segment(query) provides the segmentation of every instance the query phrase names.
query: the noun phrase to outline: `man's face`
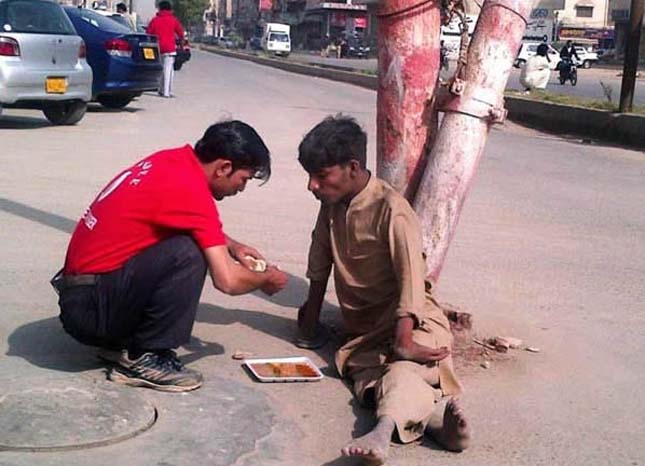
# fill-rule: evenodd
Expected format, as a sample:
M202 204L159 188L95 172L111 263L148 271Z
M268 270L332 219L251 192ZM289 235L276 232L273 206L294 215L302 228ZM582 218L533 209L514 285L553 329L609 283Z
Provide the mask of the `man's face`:
M219 201L226 197L233 196L245 189L247 181L253 177L255 172L251 169L241 168L223 175L211 178L209 184L211 192L214 198Z
M343 200L352 192L353 182L350 164L346 165L336 165L329 167L323 168L314 173L309 173L308 189L320 201L327 204L334 204Z

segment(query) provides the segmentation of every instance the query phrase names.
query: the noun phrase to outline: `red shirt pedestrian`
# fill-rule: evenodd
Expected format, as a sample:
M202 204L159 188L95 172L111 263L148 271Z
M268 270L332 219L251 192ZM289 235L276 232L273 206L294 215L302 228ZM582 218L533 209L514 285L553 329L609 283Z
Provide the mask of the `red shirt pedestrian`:
M152 34L158 36L160 53L172 53L176 52L176 36L183 40L184 36L184 30L178 19L176 18L171 10L160 9L155 17L150 22L146 31L148 34Z

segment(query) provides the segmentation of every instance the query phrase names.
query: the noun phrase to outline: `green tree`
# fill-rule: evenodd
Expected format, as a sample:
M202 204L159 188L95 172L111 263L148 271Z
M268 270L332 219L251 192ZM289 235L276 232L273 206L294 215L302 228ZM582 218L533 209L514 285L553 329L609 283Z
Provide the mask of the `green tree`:
M187 30L193 26L202 22L203 14L205 10L209 7L209 0L173 0L173 9L175 14Z

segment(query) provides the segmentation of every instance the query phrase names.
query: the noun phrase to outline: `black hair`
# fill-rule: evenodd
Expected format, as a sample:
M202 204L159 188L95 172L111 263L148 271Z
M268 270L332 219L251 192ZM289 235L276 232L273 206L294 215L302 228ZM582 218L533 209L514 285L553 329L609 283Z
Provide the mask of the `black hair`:
M298 159L303 168L309 173L314 173L322 169L337 165L344 165L353 160L357 160L362 168L366 168L366 157L367 135L354 118L340 114L333 116L329 116L319 123L304 137L299 146L299 154Z
M547 57L548 51L548 45L544 43L540 43L542 44L539 44L536 51L537 55L544 56L542 57Z
M159 10L172 10L172 5L170 1L166 0L163 0L159 2L158 5Z
M206 131L203 136L195 145L195 151L199 160L203 163L209 163L219 159L224 159L232 162L233 170L244 169L255 170L254 177L266 182L270 178L271 170L270 152L261 138L253 128L244 122L234 120L221 122L211 125Z
M119 12L121 11L119 10L126 12L128 11L127 5L125 3L121 2L116 5L116 11Z

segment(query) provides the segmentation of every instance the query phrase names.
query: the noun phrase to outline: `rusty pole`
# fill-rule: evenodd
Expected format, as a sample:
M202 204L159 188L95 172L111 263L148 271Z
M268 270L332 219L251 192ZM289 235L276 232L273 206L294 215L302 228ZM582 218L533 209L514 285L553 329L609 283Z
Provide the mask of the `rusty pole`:
M436 131L436 119L428 109L437 84L439 71L440 11L438 0L386 0L379 3L377 10L378 24L378 82L377 105L377 176L387 181L411 201L424 168L426 148Z
M449 245L453 237L466 194L475 174L491 125L504 120L503 93L532 7L533 0L485 0L468 50L467 64L462 75L463 79L452 84L453 93L442 106L445 113L418 190L414 199L414 207L421 221L424 235L424 248L427 256L428 278L433 283L438 279Z

